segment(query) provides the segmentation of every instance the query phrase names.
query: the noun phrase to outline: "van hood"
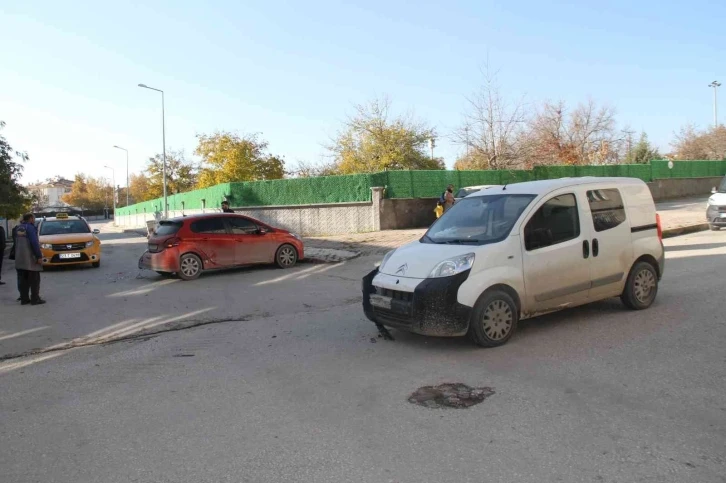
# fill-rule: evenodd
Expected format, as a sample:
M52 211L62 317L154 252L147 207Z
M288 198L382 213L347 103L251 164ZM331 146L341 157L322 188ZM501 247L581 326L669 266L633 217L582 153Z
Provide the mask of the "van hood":
M423 243L415 241L396 249L388 259L385 264L379 267L379 273L405 278L427 278L436 265L443 261L457 256L475 252L477 247L470 245L452 245Z

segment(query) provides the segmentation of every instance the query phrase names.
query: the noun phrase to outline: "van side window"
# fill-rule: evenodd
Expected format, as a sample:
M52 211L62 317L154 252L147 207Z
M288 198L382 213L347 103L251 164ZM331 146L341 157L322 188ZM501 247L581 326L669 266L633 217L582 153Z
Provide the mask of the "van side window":
M551 199L541 206L528 222L524 230L525 240L525 247L529 251L561 243L579 237L580 233L579 217L575 194L564 194Z
M618 189L603 189L599 190L587 191L587 197L592 215L594 228L596 232L600 232L614 228L626 221L626 215L622 198Z

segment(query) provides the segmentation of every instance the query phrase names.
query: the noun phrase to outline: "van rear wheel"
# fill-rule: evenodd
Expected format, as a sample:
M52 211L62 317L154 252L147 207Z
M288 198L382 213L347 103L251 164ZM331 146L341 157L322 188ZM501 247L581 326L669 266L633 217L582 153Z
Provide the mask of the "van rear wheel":
M651 306L656 297L658 289L658 276L655 268L650 263L644 262L638 262L633 267L629 273L625 288L621 296L621 300L626 307L633 310L642 310Z
M519 316L515 302L510 295L503 291L493 290L484 294L477 302L472 313L468 335L474 343L482 347L495 347L505 344L512 336L516 330Z

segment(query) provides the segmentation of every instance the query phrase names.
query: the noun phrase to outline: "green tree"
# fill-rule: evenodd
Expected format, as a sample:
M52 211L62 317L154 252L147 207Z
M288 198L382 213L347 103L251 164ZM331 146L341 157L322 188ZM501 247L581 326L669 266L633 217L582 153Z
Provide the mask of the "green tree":
M113 207L113 187L103 178L94 178L80 173L75 176L73 185L70 192L62 197L63 201L74 207L81 207L87 210L99 210L105 207ZM120 202L120 197L116 199Z
M390 113L390 101L386 99L377 99L365 104L355 106L355 113L345 122L344 127L328 148L333 157L339 173L344 174L409 169L432 170L445 169L441 159L431 159L428 149L430 140L436 137L436 131L424 123L409 116L392 117Z
M20 184L19 180L22 173L23 167L22 163L28 160L27 154L23 152L14 151L4 136L0 135L0 216L7 218L15 218L29 209L32 203L32 198L29 192ZM6 124L0 120L0 128L1 130Z
M653 146L649 141L646 133L642 132L639 140L637 144L631 148L630 152L626 154L625 159L627 164L646 164L655 159L661 159L661 155L656 147Z
M193 163L187 162L182 151L173 151L166 154L166 164L167 194L169 195L188 191L194 189L196 182L196 173ZM148 179L148 186L146 192L147 199L155 199L163 196L163 157L160 153L149 159L145 172Z
M198 187L202 188L228 182L280 179L284 176L284 161L281 157L272 155L267 152L268 143L255 134L241 136L230 132L217 132L211 135L197 135L198 145L194 153L202 158L202 166L199 174Z

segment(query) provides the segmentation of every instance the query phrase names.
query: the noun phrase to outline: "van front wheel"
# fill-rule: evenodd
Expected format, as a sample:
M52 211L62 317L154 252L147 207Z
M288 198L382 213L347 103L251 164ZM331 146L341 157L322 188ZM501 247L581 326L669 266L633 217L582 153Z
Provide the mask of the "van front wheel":
M515 303L509 294L498 289L484 294L477 302L472 313L469 330L469 336L473 342L482 347L495 347L505 344L511 337L516 330L519 314Z
M638 262L633 267L629 273L625 288L621 297L623 304L627 307L634 310L642 310L651 306L656 297L658 289L658 278L656 270L650 263L644 262Z

